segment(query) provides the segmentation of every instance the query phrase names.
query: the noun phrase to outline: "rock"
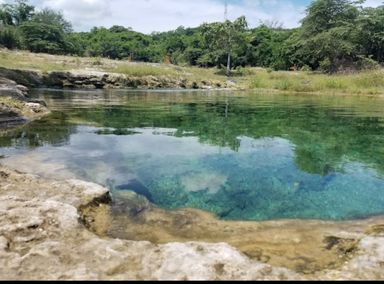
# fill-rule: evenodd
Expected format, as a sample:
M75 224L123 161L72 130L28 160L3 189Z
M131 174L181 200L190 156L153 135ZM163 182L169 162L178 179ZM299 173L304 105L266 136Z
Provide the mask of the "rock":
M37 87L42 85L43 83L41 74L37 72L25 70L14 70L1 67L0 68L0 77L6 78L15 82L18 84L29 87Z
M29 102L29 103L24 104L29 108L35 113L40 113L45 111L47 109L44 106L38 103Z
M16 126L26 122L30 120L38 118L45 114L50 113L41 101L28 101L26 97L28 96L28 88L24 86L16 84L16 82L6 78L0 77L0 128L7 128Z
M155 245L148 242L137 242L100 238L88 231L79 222L78 207L86 205L96 197L106 195L107 189L95 184L74 180L63 182L44 180L34 176L24 175L2 168L0 170L9 177L0 180L0 279L25 280L35 279L44 280L113 280L132 279L165 280L205 279L209 280L222 279L301 279L302 277L286 269L276 268L252 261L227 244L182 243L172 243L165 245ZM28 186L28 191L23 190Z
M99 185L78 180L58 181L46 180L35 176L18 173L0 166L0 252L0 279L7 280L167 280L291 280L318 279L384 279L382 264L384 260L384 237L381 233L365 236L356 242L357 251L346 264L337 269L322 271L314 275L299 274L291 270L259 262L251 259L226 243L215 243L191 242L181 243L175 242L157 245L144 241L133 241L98 237L86 229L79 221L79 207L89 207L97 199L101 201L107 193L107 189ZM333 243L342 244L343 238L354 238L348 232L327 239ZM133 193L128 193L127 200L138 200L138 196Z
M28 91L27 87L73 88L90 89L126 88L159 89L165 88L170 89L183 89L187 88L196 89L205 89L224 88L228 86L235 87L236 84L229 83L227 84L217 81L216 82L203 80L201 82L191 81L185 78L174 78L167 76L151 76L153 75L139 77L129 76L123 74L109 73L96 71L78 70L67 72L57 72L41 73L25 70L13 70L4 68L0 68L0 77L6 78L14 81L15 84L22 84L16 88L21 95L26 95ZM0 80L0 85L2 84Z

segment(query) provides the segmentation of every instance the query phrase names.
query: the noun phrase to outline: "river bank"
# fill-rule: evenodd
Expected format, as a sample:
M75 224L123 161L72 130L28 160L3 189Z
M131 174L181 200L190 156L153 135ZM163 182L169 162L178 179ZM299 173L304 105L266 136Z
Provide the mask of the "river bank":
M109 279L119 280L138 279L173 279L178 280L211 279L300 279L299 275L282 268L274 268L269 265L253 262L227 244L181 243L172 243L164 245L155 245L149 242L138 242L115 239L101 238L90 232L80 223L78 209L87 206L95 200L105 200L108 190L95 184L74 180L60 182L45 180L35 176L18 173L2 167L0 171L1 178L0 183L0 279L14 280L47 279L53 280L76 279L90 280Z
M324 243L324 250L334 250L340 254L348 253L349 257L337 268L320 271L314 274L297 273L293 270L268 264L252 259L226 243L186 242L169 242L165 244L156 244L146 241L132 241L98 236L87 229L83 222L92 217L86 211L105 211L105 206L109 206L108 190L98 185L77 180L60 181L43 179L36 176L21 173L1 167L0 194L0 279L25 280L37 279L46 280L68 279L85 280L98 279L119 280L126 279L181 280L225 280L320 279L384 279L382 264L384 260L384 233L381 218L349 223L332 223L309 221L297 221L307 232L310 241L311 230L316 227L314 234L320 231L328 235L328 243ZM211 217L210 225L218 224L225 225L227 229L258 227L253 238L268 233L270 238L280 242L282 232L288 229L295 231L298 227L293 221L248 224L214 221ZM299 232L295 234L286 233L286 239L300 244ZM108 219L93 218L93 222L108 222ZM152 209L147 212L143 211L142 216L154 215ZM199 215L195 212L184 218L191 219ZM275 249L275 255L279 255L280 249ZM282 243L289 252L290 246ZM188 228L188 222L180 225ZM337 237L331 234L339 230ZM131 201L139 198L132 195ZM350 249L345 251L349 244ZM313 255L317 254L314 248Z
M0 48L0 74L23 85L31 87L76 88L90 89L99 88L164 89L218 89L241 90L259 90L265 92L280 92L289 94L298 93L304 93L310 95L328 94L341 95L384 96L384 82L383 69L379 69L330 75L316 72L298 71L274 71L269 69L250 67L239 68L233 71L229 79L223 71L216 68L203 68L178 66L170 64L132 62L121 60L113 60L102 58L64 56L32 53L24 51L12 51Z
M32 120L40 118L45 115L49 113L49 111L46 107L44 102L28 99L28 89L26 86L18 84L14 81L0 76L0 128L7 128L22 124Z
M240 222L222 221L203 211L189 209L173 211L163 210L131 192L122 192L118 203L111 202L107 189L98 185L78 180L60 180L56 175L53 180L18 172L18 168L11 169L0 165L0 278L12 280L134 280L230 280L357 279L384 279L383 267L384 259L384 217L344 222L302 221L293 220L266 222ZM29 100L26 86L37 87L50 78L57 88L81 88L89 89L100 88L120 88L120 77L111 83L111 75L96 71L85 74L81 72L51 72L49 76L27 71L5 69L7 76L2 81L0 92L4 117L21 119L20 123L39 118L48 113L43 103ZM145 86L155 87L155 79ZM113 211L121 213L112 217ZM7 78L20 78L13 81Z

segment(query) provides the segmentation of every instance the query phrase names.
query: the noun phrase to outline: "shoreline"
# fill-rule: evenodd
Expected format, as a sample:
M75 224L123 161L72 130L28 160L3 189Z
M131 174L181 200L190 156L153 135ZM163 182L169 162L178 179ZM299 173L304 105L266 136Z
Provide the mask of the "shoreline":
M21 85L14 81L0 76L0 129L6 129L15 127L32 121L40 118L50 113L46 106L45 102L30 99L28 95L30 90L25 86Z
M307 251L316 257L316 239L312 239L321 230L328 238L321 249L328 250L337 256L347 254L347 258L342 258L339 264L314 272L293 270L284 265L276 265L274 260L268 259L268 253L261 252L259 256L248 255L231 244L225 242L200 241L190 240L159 243L140 240L126 240L93 233L89 228L89 217L96 223L107 225L110 220L105 215L83 215L86 210L104 211L108 203L108 189L95 184L78 180L57 181L17 172L0 166L0 214L0 279L25 280L29 279L64 280L117 280L121 279L156 280L238 280L367 279L384 279L384 272L381 268L384 258L384 216L377 217L366 220L339 222L306 220L300 221L292 220L257 222L236 222L215 220L206 213L195 210L179 210L184 216L178 222L171 220L177 229L189 230L203 219L211 227L223 228L220 223L224 224L229 235L241 235L253 225L256 230L249 232L254 238L247 241L255 242L257 238L264 235L264 246L268 249L267 238L273 243L280 243L280 247L270 248L278 256L286 256L286 261L295 262L289 255L293 248L286 241L298 244L303 241L311 243L313 247ZM134 231L130 225L143 226L137 221L144 216L152 217L157 214L166 214L163 209L153 208L139 212L127 227ZM192 224L185 222L186 215L195 220ZM136 201L138 197L132 194L130 200ZM302 240L297 238L302 233L308 234L302 236ZM304 262L312 260L302 256ZM281 249L284 245L287 249L285 253Z
M257 222L251 221L223 221L206 212L192 209L166 210L158 208L134 193L128 192L123 197L122 214L113 216L113 206L108 199L109 190L96 184L75 180L51 180L2 167L0 161L0 279L25 280L35 279L48 280L121 280L125 279L148 280L259 280L345 279L384 279L382 268L384 261L384 216L376 216L371 218L347 221L299 220L282 220ZM15 117L26 117L25 122L40 118L49 113L42 102L28 102L27 88L10 79L2 79L3 84L0 89L0 99L7 98L5 106ZM117 231L110 224L122 224L126 226Z
M160 208L132 192L117 192L116 203L98 203L80 210L84 222L87 227L101 237L109 237L139 241L144 240L159 244L164 244L172 242L186 242L190 241L214 243L225 242L232 246L251 259L257 261L277 267L283 267L312 278L326 270L335 270L340 269L358 254L358 243L373 232L380 232L384 223L384 215L379 215L362 219L344 221L288 219L260 221L241 221L221 220L213 214L202 210L185 208L184 209L170 210Z

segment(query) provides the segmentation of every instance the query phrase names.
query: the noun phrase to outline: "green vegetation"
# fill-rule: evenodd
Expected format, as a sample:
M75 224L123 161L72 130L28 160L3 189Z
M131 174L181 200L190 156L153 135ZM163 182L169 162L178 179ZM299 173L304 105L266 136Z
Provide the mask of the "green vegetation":
M0 66L9 68L40 71L43 72L77 70L92 70L104 72L119 73L131 76L139 77L146 76L165 76L197 81L219 81L224 82L228 80L225 74L225 70L214 68L185 67L167 64L141 63L135 63L117 60L113 60L97 57L77 57L53 55L38 53L40 54L22 51L11 51L4 49L0 49ZM232 72L232 80L236 83L235 87L241 89L254 89L275 90L287 92L319 93L323 93L367 95L384 95L384 70L373 70L348 74L335 74L331 75L306 71L298 71L294 72L282 71L252 67L241 67Z
M70 23L64 19L61 13L49 9L37 10L25 0L15 0L14 4L1 4L0 9L0 45L12 49L25 49L35 52L44 52L54 54L67 54L91 57L103 57L114 59L145 62L168 63L183 66L215 67L226 69L245 67L262 67L277 70L318 70L329 73L370 69L378 68L384 59L384 6L373 8L363 8L362 1L342 0L314 0L309 6L299 28L289 29L263 24L255 28L248 28L246 19L241 17L233 22L229 21L213 23L205 23L196 28L188 28L180 27L173 31L146 35L121 26L114 26L110 28L96 27L88 32L73 32Z
M245 31L247 27L247 23L245 17L241 17L232 23L228 19L223 23L206 24L202 26L202 34L206 43L208 43L209 51L204 58L200 58L200 64L208 64L213 61L219 64L223 57L227 56L226 73L229 77L231 68L231 59L234 54L238 54L240 50L244 49L246 46ZM208 61L204 60L208 59Z
M71 24L65 20L62 14L50 9L37 10L25 0L18 0L13 4L0 4L0 45L12 49L27 49L33 53L22 51L12 52L0 49L0 66L18 69L29 69L41 71L63 71L88 68L92 70L125 74L131 76L169 76L192 80L211 80L226 81L229 70L237 87L243 89L267 89L291 92L323 92L357 94L384 94L384 77L380 65L384 60L384 5L377 8L363 8L360 1L338 0L315 0L310 4L300 27L295 29L285 29L264 24L256 28L248 28L246 19L241 17L233 22L229 21L213 23L205 23L196 28L188 28L180 27L173 31L146 35L133 31L129 28L117 26L111 28L95 27L89 32L74 33ZM56 56L44 54L40 52L50 53Z
M249 87L255 89L274 89L284 91L302 92L309 93L318 92L337 93L360 94L384 94L384 72L380 70L369 71L352 74L335 74L337 75L316 74L309 72L288 72L284 71L272 72L261 70L254 73L256 74L249 79Z

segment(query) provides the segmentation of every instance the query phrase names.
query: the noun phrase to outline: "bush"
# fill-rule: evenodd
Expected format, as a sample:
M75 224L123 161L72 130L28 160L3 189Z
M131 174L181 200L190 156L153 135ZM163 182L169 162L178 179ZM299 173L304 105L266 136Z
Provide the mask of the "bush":
M334 68L334 67L331 62L329 58L327 58L323 60L320 62L319 68L320 70L321 71L328 73L331 73Z
M6 27L0 28L0 45L9 49L13 49L21 47L20 46L20 36L16 28L9 26L10 27Z
M305 65L301 67L300 70L300 71L307 72L312 71L311 67L307 65Z
M94 66L99 66L103 65L103 63L101 57L95 57L94 59L93 57L92 64Z
M371 58L365 57L360 57L358 63L357 61L357 66L358 70L376 70L380 69L380 67L379 63Z
M241 76L245 76L254 75L254 73L252 69L251 68L243 67L240 66L236 68L236 71L237 75Z

